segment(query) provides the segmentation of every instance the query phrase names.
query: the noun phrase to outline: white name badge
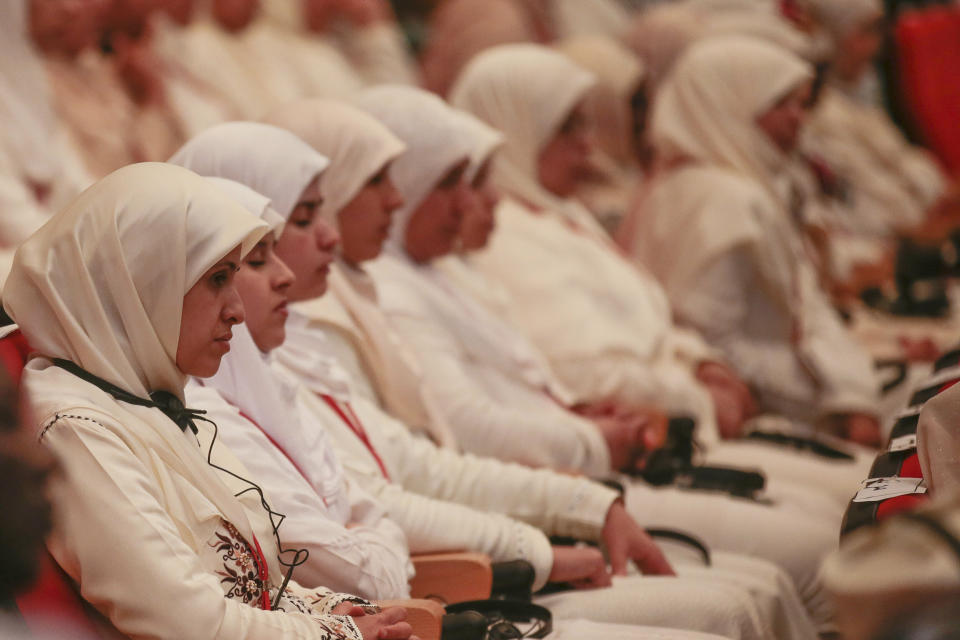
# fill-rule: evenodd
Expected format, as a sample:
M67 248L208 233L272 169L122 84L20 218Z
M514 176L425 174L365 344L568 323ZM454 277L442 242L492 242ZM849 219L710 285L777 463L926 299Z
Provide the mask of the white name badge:
M883 477L885 478L874 478L863 481L860 489L854 498L852 502L874 502L905 495L918 494L924 494L928 491L922 478Z
M892 439L887 450L892 453L914 449L917 447L917 434L909 434Z

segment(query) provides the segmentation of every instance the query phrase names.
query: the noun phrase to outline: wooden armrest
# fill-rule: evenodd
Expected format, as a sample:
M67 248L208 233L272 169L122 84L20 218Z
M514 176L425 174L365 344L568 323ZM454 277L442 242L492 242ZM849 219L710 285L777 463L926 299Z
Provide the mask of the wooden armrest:
M403 607L407 612L407 621L413 628L413 634L422 640L440 640L442 628L442 619L445 613L443 606L433 600L415 599L405 600L385 600L377 601L377 604L384 608L389 607Z
M451 553L425 554L412 556L415 569L415 576L410 582L412 598L432 598L448 604L453 604L470 600L481 600L490 598L492 582L492 571L489 557L482 553L464 552Z

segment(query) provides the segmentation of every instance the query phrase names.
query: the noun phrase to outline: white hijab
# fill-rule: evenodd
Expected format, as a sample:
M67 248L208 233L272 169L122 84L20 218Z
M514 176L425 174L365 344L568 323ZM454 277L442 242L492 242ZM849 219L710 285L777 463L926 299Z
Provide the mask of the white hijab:
M289 103L270 114L264 121L288 130L330 159L330 166L325 173L321 186L323 201L320 211L325 218L336 226L338 212L357 195L370 179L385 166L403 153L405 145L374 117L346 103L322 98L310 98Z
M237 181L268 197L272 202L276 211L286 220L293 211L303 191L329 164L328 160L290 132L267 124L248 122L231 122L218 125L204 131L187 142L170 158L169 162L188 168L202 175L220 177Z
M651 88L655 90L666 78L679 58L689 45L705 35L708 26L704 12L686 3L663 3L637 13L625 38L625 43L645 62Z
M267 231L267 226L205 180L182 168L160 163L143 163L120 168L89 188L20 246L3 292L4 306L31 344L43 357L68 359L93 374L145 399L150 391L165 390L182 398L186 377L175 364L184 296L208 269L239 245L245 255ZM257 499L237 499L215 470L202 462L196 444L182 434L160 410L103 399L101 392L81 399L42 387L43 395L32 394L38 430L56 414L84 409L113 419L105 421L142 461L161 461L196 486L249 541L255 527L265 544L271 544L269 529ZM26 387L39 366L32 359L25 375ZM167 504L185 506L184 496L168 495ZM271 571L280 571L274 554L266 553ZM257 527L251 526L248 516L258 515Z
M465 174L465 179L469 182L473 181L485 163L493 158L494 153L502 147L505 141L504 137L501 133L470 113L462 110L456 110L455 115L460 121L462 133L471 143L470 162Z
M812 69L797 57L774 45L754 38L742 36L726 36L706 40L693 45L679 62L668 83L661 90L654 105L651 128L652 140L661 163L692 161L719 165L754 178L773 194L779 194L777 175L784 167L788 159L756 124L755 120L801 82L812 78Z
M324 500L329 508L339 512L333 516L345 520L349 509L343 470L325 431L315 425L309 425L310 419L297 401L299 386L280 376L271 369L268 356L258 349L246 325L235 327L230 351L223 359L216 375L199 383L215 389L229 402L249 418L290 456L301 455L313 462L300 468L306 479ZM237 182L216 178L209 178L253 214L261 217L272 211L268 198ZM304 354L316 361L315 366L327 369L332 393L349 397L349 390L346 375L332 359L321 354ZM275 232L282 228L284 219L275 214L280 227L274 226ZM278 166L277 171L283 171L284 167Z
M295 332L296 343L310 348L284 348L278 354L279 361L295 369L311 389L336 394L331 367L321 367L309 359L333 352L325 333L315 323L333 327L349 336L365 363L367 372L385 409L415 429L426 429L438 444L453 448L455 441L424 385L416 358L396 336L379 306L374 282L362 267L353 267L338 259L329 276L329 294L294 305L287 332ZM348 104L322 99L305 99L280 108L267 119L295 133L317 150L332 158L321 185L324 202L320 213L335 226L339 226L339 212L383 167L405 153L406 145L373 116ZM391 176L396 169L391 164Z
M670 179L671 170L654 178L650 199L645 202L633 248L643 262L649 266L672 295L684 290L702 267L716 255L746 238L772 240L775 233L778 247L792 246L782 174L788 159L761 130L754 120L786 93L812 75L808 65L786 51L768 43L745 36L727 36L699 41L683 56L659 92L653 110L651 133L661 167L690 164L717 168L740 180L746 202L755 197L753 183L769 196L760 208L742 203L726 203L732 207L747 206L757 210L750 215L720 217L724 205L703 192L663 196L674 201L664 204L657 199L657 181ZM796 288L789 261L774 257L766 261L765 271L792 290ZM716 212L696 220L706 202Z
M404 234L413 214L421 203L448 171L470 156L471 146L460 134L460 124L449 107L437 96L424 90L400 85L381 85L364 90L357 95L354 101L359 108L375 117L406 145L407 150L391 164L391 178L405 202L393 215L389 238L385 248L393 252L402 247Z
M474 57L459 76L450 93L450 104L471 113L504 134L506 141L493 166L493 178L496 185L505 192L530 204L557 213L586 228L604 233L591 214L575 201L558 197L541 186L538 177L538 158L541 151L595 82L594 76L581 68L561 54L539 45L529 44L513 44L494 47Z

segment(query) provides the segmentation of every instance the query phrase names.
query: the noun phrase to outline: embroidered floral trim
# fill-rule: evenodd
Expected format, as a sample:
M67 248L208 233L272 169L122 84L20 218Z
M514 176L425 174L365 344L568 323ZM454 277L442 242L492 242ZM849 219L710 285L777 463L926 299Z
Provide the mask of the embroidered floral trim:
M238 599L244 603L262 609L263 595L265 586L260 577L255 557L255 551L232 524L222 520L223 531L215 531L215 540L209 544L221 557L223 568L215 573L221 577L221 584L227 587L225 598Z

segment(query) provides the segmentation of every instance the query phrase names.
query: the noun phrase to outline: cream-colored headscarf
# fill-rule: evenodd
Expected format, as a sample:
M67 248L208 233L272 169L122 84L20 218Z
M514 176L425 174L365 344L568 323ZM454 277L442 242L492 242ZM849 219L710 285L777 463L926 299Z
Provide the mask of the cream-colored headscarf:
M453 106L466 110L504 134L506 142L494 162L492 175L496 185L506 193L537 207L541 207L566 216L576 223L604 234L589 212L576 202L558 197L541 186L538 177L538 159L541 151L596 81L594 76L559 53L539 45L517 44L496 47L476 56L466 67L451 91L450 101Z
M615 40L604 36L581 36L560 42L559 49L576 63L596 76L598 81L586 97L585 108L600 150L617 163L632 164L637 161L633 141L633 115L630 105L630 100L639 88L646 74L644 64L635 54Z
M184 373L175 365L184 296L206 271L238 245L244 255L267 231L267 226L203 178L180 167L159 163L142 163L121 168L90 187L21 246L3 292L4 307L18 324L29 342L43 357L68 359L93 374L145 399L151 391L166 390L183 399ZM143 464L167 467L182 476L251 542L255 531L263 542L271 572L280 572L275 553L271 553L270 524L257 499L249 495L238 500L214 469L203 462L199 449L158 409L119 402L92 387L87 396L41 384L48 372L34 359L28 364L23 381L32 398L39 432L57 415L75 413L91 416L119 437ZM157 486L174 519L186 512L198 522L210 517L209 506L180 494L174 485ZM175 520L186 540L192 534L190 521ZM218 448L216 458L224 465L230 453Z
M670 164L683 161L700 162L722 166L754 178L773 194L778 193L776 176L788 159L757 125L755 120L791 90L812 77L812 68L792 54L772 44L751 37L725 36L696 43L678 63L668 83L661 90L654 105L650 134L661 164Z
M407 150L391 164L391 178L404 200L404 205L394 213L387 248L394 249L401 246L406 228L414 212L447 171L462 161L470 158L471 144L459 134L460 123L446 103L435 95L423 90L399 85L383 85L366 89L356 96L355 105L375 117L407 146Z
M319 213L336 226L338 212L357 195L369 180L404 151L405 145L374 117L346 103L322 98L312 98L292 102L271 113L264 121L273 125L287 129L330 160L330 164L321 183L322 205Z
M465 175L466 179L472 182L485 162L492 159L493 155L504 143L504 137L501 133L466 111L456 110L455 115L460 121L463 135L470 141L472 148L470 154L470 164Z
M181 397L185 376L175 365L183 297L202 274L238 244L246 253L266 231L266 227L201 177L181 168L158 163L143 163L122 168L89 188L20 247L3 292L4 306L39 354L71 360L91 373L143 398L153 390L167 390Z
M233 122L221 124L206 130L186 143L168 161L185 167L202 175L226 178L243 184L268 197L272 202L276 211L285 219L289 217L304 190L329 164L328 160L290 132L267 124L248 122Z
M918 440L918 455L927 487L934 496L950 494L960 494L960 385L955 385L927 402L920 415L917 432Z

